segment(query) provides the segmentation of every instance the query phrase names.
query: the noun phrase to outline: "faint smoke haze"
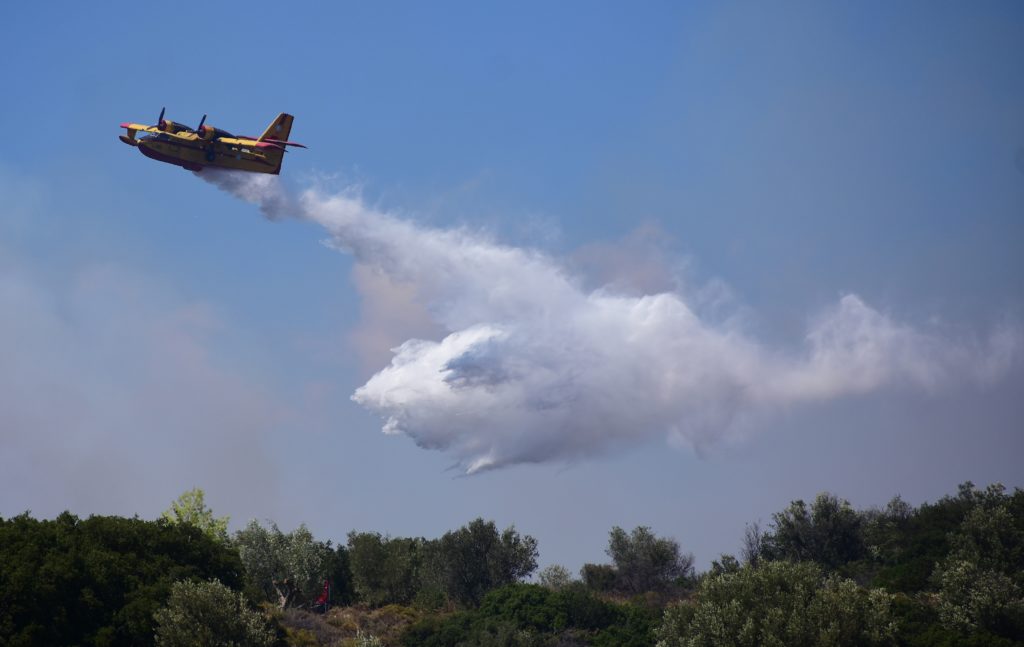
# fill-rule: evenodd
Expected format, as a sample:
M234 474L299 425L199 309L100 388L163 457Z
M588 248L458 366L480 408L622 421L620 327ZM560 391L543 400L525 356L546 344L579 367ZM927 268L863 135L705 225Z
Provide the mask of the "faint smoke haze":
M680 293L626 294L610 286L590 291L555 258L535 250L502 245L481 234L459 229L431 229L367 206L356 192L289 194L277 178L206 169L200 177L257 206L268 218L294 217L319 223L328 231L330 246L353 255L362 267L411 292L440 332L434 339L409 339L396 348L392 360L351 396L384 419L384 433L408 435L421 447L449 452L470 473L521 463L569 462L662 437L699 448L729 436L749 421L784 407L886 389L912 387L930 392L966 381L995 381L1016 363L1023 345L1019 327L1007 324L982 339L961 339L900 323L850 293L812 319L800 349L770 348L732 323L711 323Z

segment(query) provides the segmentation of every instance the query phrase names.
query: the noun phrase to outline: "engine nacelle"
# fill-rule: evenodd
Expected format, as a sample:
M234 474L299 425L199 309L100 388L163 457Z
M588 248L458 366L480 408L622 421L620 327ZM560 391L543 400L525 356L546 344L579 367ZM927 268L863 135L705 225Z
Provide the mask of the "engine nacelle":
M204 124L196 131L200 139L210 141L222 137L227 137L232 138L235 136L224 130L208 125Z
M172 134L180 132L192 132L191 128L187 127L186 125L171 121L162 119L157 125L158 130L163 132Z

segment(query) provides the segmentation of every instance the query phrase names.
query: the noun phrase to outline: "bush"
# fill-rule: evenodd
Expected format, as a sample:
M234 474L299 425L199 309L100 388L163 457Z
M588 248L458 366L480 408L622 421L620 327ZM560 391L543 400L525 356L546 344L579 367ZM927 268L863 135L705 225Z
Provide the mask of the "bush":
M938 578L941 583L939 603L939 616L944 626L967 633L988 630L998 634L1024 636L1024 595L1008 575L995 571L982 569L972 562L961 560L949 560L938 572Z
M227 646L268 647L276 642L276 633L262 614L247 607L243 594L232 590L215 580L205 582L183 581L173 584L167 605L153 614L157 624L155 640L158 647Z
M555 592L538 585L514 584L490 591L486 596L478 610L454 614L444 619L433 617L425 619L409 627L402 637L402 645L433 647L456 645L522 645L591 644L603 647L647 647L653 643L654 615L650 610L632 606L608 603L598 598L579 583Z
M798 647L805 645L878 645L891 643L896 629L890 610L893 597L880 590L868 591L847 580L832 576L825 578L818 566L812 563L764 562L757 568L747 566L735 572L705 577L696 593L696 602L675 604L665 611L663 623L657 633L660 647L694 647L726 644L751 647L768 644Z

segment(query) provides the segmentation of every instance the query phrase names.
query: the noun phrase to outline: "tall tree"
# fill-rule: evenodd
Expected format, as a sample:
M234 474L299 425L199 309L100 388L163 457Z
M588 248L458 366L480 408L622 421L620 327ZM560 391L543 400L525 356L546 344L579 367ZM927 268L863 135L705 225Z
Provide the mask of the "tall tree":
M212 511L205 504L205 495L203 490L198 487L183 493L176 501L172 502L171 507L162 513L162 517L170 523L181 523L193 525L212 538L221 541L227 541L228 537L227 532L229 517L214 517Z
M771 530L764 538L764 553L770 559L784 559L794 561L813 561L829 569L833 569L866 556L863 532L863 519L847 502L827 493L820 493L809 508L802 500L792 502L787 509L774 515Z
M477 606L488 591L497 587L521 581L532 573L537 567L537 542L532 536L519 534L512 526L499 533L495 523L478 518L458 530L446 533L438 542L438 553L445 590L449 598L463 606Z
M275 601L281 609L298 605L314 598L321 588L334 559L334 552L329 544L315 540L304 523L291 533L284 533L272 521L267 529L253 519L244 529L237 532L234 541L245 568L246 581L250 588L261 593L265 599Z
M693 575L694 555L681 553L678 543L674 539L658 537L647 526L638 526L630 533L616 526L609 532L609 543L606 552L612 560L615 567L618 587L625 592L636 594L652 591L664 591L669 589L683 578Z
M409 538L393 538L374 532L350 532L348 536L348 556L355 592L362 601L374 606L379 606L392 603L407 604L417 595L420 585L420 568L423 558L424 540Z
M756 567L764 550L764 545L765 535L758 521L745 526L744 536L742 541L741 556L745 563Z
M969 632L983 630L1005 637L1024 637L1024 491L1017 489L1011 497L1001 484L994 484L983 491L961 486L960 498L970 500L971 507L957 531L950 536L951 551L936 570L933 580L939 585L939 611L943 624L957 630Z

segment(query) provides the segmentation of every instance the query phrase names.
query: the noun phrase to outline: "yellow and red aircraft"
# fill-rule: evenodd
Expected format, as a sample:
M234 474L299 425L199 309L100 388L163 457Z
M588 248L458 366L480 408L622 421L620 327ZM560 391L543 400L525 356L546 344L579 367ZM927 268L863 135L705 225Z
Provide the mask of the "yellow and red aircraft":
M182 124L164 119L165 109L162 109L156 126L150 126L133 123L122 123L121 127L127 129L127 134L118 137L125 143L138 148L143 155L156 160L180 166L188 170L199 171L208 166L264 173L279 174L287 146L306 147L288 140L294 117L281 112L260 137L237 136L213 126L205 125L206 115L202 118L198 127L194 130ZM137 140L135 136L138 132L153 133Z

